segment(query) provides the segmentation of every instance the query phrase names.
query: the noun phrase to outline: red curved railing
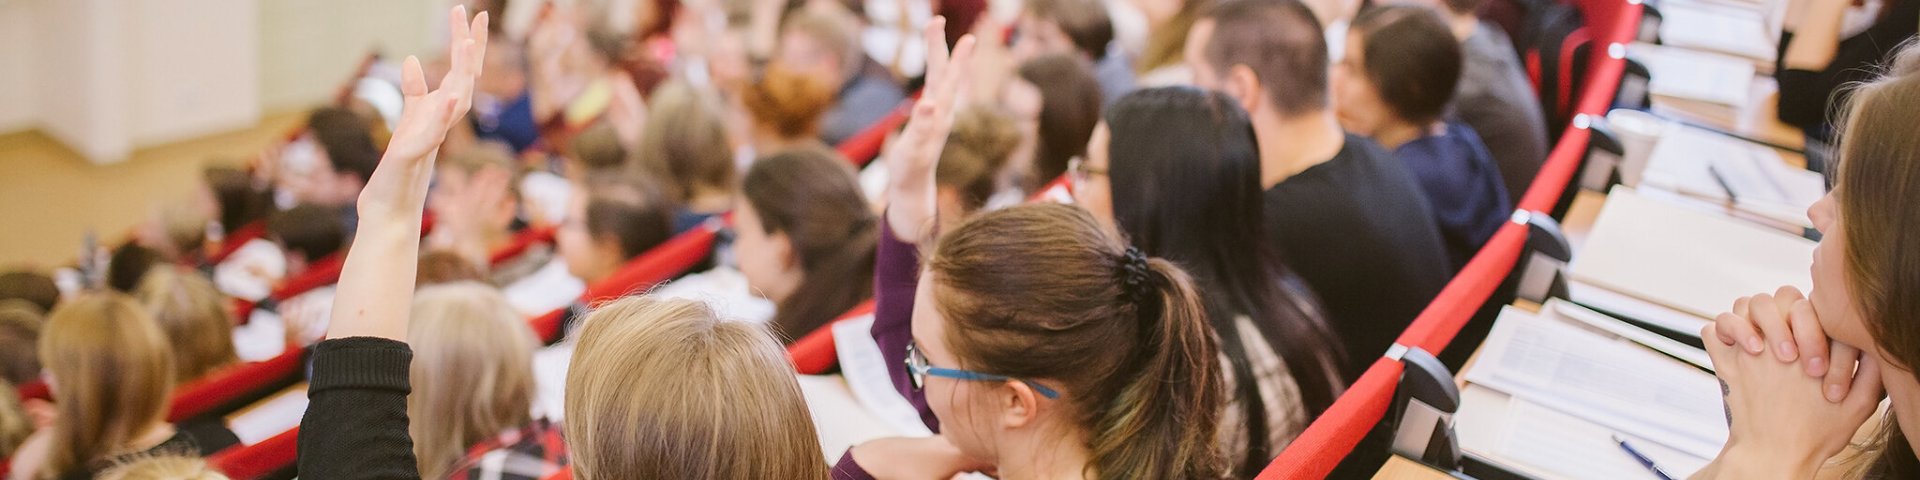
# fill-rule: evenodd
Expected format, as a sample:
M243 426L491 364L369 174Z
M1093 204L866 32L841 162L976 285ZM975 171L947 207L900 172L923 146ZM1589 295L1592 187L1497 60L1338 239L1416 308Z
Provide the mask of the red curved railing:
M1403 366L1397 359L1381 357L1324 414L1314 422L1257 477L1262 480L1325 478L1384 417L1391 403ZM1443 350L1511 272L1525 242L1529 227L1518 223L1506 223L1398 338L1397 344L1437 353ZM1591 59L1587 88L1582 93L1577 113L1591 117L1603 116L1614 101L1626 60L1611 56L1609 45L1629 43L1635 36L1643 8L1638 1L1621 0L1573 0L1592 26L1604 26ZM1569 125L1517 207L1518 211L1550 212L1571 182L1586 150L1590 134L1584 121L1576 120Z

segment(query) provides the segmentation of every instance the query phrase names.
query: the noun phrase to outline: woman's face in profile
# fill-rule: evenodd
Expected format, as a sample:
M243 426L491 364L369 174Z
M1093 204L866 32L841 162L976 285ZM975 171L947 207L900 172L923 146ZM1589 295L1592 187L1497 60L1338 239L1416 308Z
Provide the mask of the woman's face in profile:
M1830 192L1809 208L1808 214L1814 225L1822 234L1822 239L1814 250L1811 270L1813 286L1809 299L1822 326L1830 338L1866 351L1875 351L1873 339L1858 309L1849 284L1845 234L1842 224L1844 220L1834 193Z

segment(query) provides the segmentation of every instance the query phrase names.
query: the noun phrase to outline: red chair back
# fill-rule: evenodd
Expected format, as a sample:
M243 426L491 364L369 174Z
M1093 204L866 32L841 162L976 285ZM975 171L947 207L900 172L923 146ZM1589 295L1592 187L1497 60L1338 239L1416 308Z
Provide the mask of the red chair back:
M844 140L835 149L858 168L864 166L879 156L888 136L906 122L910 115L914 100L909 98L887 115L869 127Z
M872 313L875 305L871 299L855 307L828 324L798 339L787 347L789 357L798 373L810 375L823 374L837 363L837 350L832 330L840 322Z
M714 221L678 235L633 259L607 278L588 286L581 299L586 305L591 306L649 288L684 273L707 258L712 252L719 227ZM530 320L537 335L549 342L557 340L563 332L561 322L565 317L567 308L562 308Z
M168 416L168 421L177 422L201 416L252 397L267 393L272 389L294 381L302 374L307 350L290 347L285 353L267 360L228 367L214 372L181 386L175 390Z

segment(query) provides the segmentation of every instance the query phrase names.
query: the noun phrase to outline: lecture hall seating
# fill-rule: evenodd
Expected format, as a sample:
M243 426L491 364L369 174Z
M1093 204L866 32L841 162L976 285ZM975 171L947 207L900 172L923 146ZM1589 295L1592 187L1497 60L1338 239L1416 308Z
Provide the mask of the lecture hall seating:
M1392 401L1403 365L1397 358L1381 357L1340 398L1256 478L1263 480L1323 478L1330 474L1381 421ZM1506 277L1515 264L1529 226L1511 222L1503 227L1400 336L1396 344L1441 352ZM1567 127L1516 210L1540 212L1552 211L1570 184L1586 150L1589 133L1586 122L1578 118ZM1569 0L1582 10L1591 27L1605 27L1596 33L1605 45L1623 44L1635 38L1642 8L1639 0ZM1626 60L1609 55L1592 55L1586 90L1582 91L1576 112L1589 118L1602 117L1613 103Z

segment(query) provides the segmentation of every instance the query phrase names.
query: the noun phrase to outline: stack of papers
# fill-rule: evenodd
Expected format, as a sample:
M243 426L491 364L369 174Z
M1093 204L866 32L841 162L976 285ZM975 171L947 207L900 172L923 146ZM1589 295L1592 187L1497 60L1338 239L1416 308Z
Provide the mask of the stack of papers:
M1751 104L1752 83L1756 73L1755 65L1749 60L1725 55L1646 44L1633 44L1630 50L1630 57L1646 66L1651 75L1650 94L1704 102L1734 109L1745 108Z
M1501 314L1466 379L1473 384L1463 391L1463 409L1455 416L1462 447L1549 477L1584 478L1643 478L1649 473L1611 441L1615 434L1627 439L1674 475L1690 475L1717 454L1727 437L1727 426L1716 380L1710 375L1648 349L1554 319L1538 317L1510 307Z
M1607 199L1583 247L1568 268L1574 281L1696 316L1703 321L1729 309L1737 298L1758 293L1769 293L1786 284L1811 291L1810 264L1814 242L1801 237L1753 225L1720 215L1696 211L1645 198L1626 188L1615 188ZM1577 291L1573 300L1588 303Z
M1755 9L1696 2L1670 2L1661 4L1662 21L1659 37L1664 45L1717 52L1738 56L1756 63L1772 64L1777 56L1778 30L1762 11Z
M1805 211L1825 193L1825 180L1820 174L1786 165L1779 153L1770 148L1700 128L1683 126L1667 129L1651 152L1641 184L1702 199L1734 203L1736 208L1778 222L1804 227L1812 226Z

